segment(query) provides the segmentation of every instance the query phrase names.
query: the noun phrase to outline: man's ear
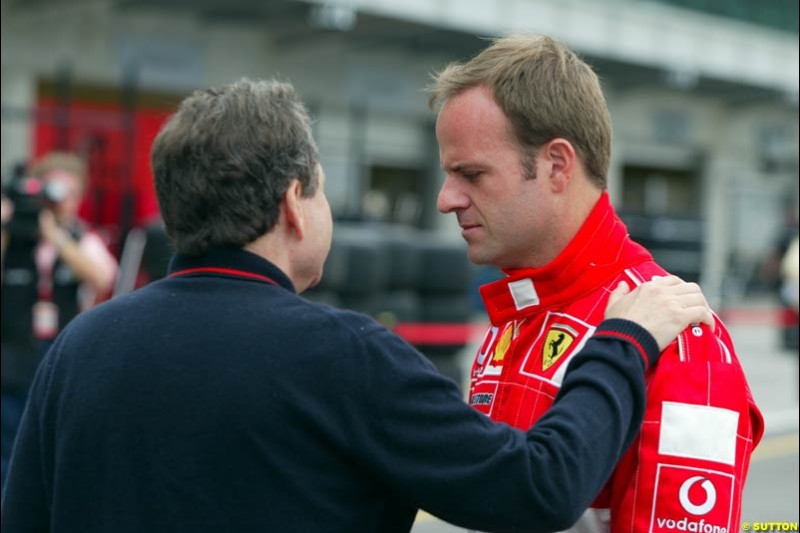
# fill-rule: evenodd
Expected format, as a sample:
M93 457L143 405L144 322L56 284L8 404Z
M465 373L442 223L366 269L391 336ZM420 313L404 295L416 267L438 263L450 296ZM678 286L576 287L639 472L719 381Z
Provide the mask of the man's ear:
M561 138L554 138L542 147L542 154L549 164L550 172L548 177L554 192L563 192L574 174L576 161L576 153L571 143L565 139Z
M299 239L303 239L305 234L304 217L301 200L302 196L302 186L298 180L292 180L283 197L282 203L289 232L293 232Z

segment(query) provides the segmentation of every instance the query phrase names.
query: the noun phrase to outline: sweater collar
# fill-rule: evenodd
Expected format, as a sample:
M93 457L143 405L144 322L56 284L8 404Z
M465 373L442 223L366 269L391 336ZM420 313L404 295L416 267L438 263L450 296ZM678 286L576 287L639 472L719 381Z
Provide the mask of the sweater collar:
M608 194L604 192L576 235L563 251L550 263L540 268L505 269L506 278L482 286L480 290L492 324L497 325L549 308L563 304L581 295L598 288L609 282L627 267L652 259L651 255L642 247L630 240L626 226L619 218L611 205Z
M208 276L244 279L271 284L282 287L295 293L293 282L275 265L262 257L242 249L232 248L214 248L199 256L192 256L179 253L173 256L169 266L169 276Z

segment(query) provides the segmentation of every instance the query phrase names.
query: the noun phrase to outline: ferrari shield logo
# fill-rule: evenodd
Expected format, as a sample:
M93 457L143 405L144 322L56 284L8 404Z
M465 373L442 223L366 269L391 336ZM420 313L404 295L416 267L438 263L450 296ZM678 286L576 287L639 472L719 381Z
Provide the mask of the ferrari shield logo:
M523 375L538 378L542 377L559 386L563 380L569 361L581 348L594 331L595 327L580 319L566 313L548 312L540 326L536 338L524 356L519 372Z
M577 337L578 333L575 329L565 324L555 323L548 332L543 346L542 359L542 370L545 371L558 361L561 357L569 348Z

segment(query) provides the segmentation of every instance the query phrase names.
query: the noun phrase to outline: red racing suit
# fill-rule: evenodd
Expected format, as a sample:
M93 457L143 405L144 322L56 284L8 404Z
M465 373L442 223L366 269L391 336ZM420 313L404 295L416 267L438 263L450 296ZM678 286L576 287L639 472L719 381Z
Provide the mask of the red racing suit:
M616 533L666 533L685 531L724 533L739 531L742 493L751 455L763 432L763 418L754 400L726 329L718 319L714 331L704 325L689 328L663 352L656 369L648 373L646 410L642 430L617 467L593 507L610 509L610 530ZM602 320L610 291L622 280L634 286L665 272L644 248L630 240L625 226L612 208L607 194L603 195L573 240L553 262L539 269L508 269L506 278L480 287L491 324L471 371L470 405L494 419L526 430L552 405L569 363Z

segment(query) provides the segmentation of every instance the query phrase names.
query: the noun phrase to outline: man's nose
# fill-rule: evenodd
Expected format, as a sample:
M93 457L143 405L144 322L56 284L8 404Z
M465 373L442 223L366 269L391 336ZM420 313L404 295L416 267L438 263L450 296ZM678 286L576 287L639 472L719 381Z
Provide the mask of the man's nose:
M437 209L441 212L447 214L467 207L469 203L469 198L460 190L454 178L448 175L446 176L438 195L437 204Z

